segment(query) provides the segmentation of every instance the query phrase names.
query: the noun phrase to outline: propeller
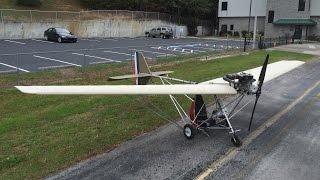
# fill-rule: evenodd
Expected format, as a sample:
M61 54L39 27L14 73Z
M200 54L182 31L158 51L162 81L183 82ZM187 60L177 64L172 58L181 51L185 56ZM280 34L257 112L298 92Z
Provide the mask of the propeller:
M249 125L248 131L252 130L251 129L252 122L258 100L261 94L262 85L263 85L266 73L268 63L269 59L269 53L266 57L266 58L262 67L260 75L258 81L258 88L256 92L256 97L255 102L252 113Z

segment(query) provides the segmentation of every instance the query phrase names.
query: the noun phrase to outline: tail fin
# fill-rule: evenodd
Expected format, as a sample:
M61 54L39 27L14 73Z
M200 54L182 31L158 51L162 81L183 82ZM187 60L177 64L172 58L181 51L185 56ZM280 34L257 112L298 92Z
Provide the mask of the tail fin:
M145 58L142 53L138 52L135 52L134 61L134 81L136 85L143 85L147 84L151 77L139 77L139 75L144 74L149 74L150 76L151 72L150 69Z
M111 77L110 76L108 80L116 80L133 79L134 83L137 85L146 85L152 77L156 77L168 75L169 74L174 72L172 71L163 71L151 72L146 60L142 53L138 52L135 52L134 59L133 70L133 74L127 75L117 76Z

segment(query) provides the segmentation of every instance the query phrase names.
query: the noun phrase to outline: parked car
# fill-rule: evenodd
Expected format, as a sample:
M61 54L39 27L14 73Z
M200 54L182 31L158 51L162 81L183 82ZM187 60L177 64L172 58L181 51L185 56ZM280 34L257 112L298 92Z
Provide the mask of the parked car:
M66 29L62 28L48 28L44 33L44 38L48 41L56 41L60 43L65 42L73 42L73 43L77 42L77 37L71 33L71 32Z
M145 35L148 37L152 37L154 38L159 37L164 39L167 38L172 38L173 36L173 31L171 27L163 26L161 27L154 28L149 31L145 32Z

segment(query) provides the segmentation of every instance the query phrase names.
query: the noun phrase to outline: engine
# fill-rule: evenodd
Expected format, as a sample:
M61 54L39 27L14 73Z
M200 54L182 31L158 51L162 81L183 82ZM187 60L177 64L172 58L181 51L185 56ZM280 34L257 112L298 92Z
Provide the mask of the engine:
M242 73L228 74L223 77L223 79L231 84L229 85L233 87L240 93L252 94L256 92L256 86L252 85L254 84L252 83L256 81L253 76L253 75L246 73L240 72Z

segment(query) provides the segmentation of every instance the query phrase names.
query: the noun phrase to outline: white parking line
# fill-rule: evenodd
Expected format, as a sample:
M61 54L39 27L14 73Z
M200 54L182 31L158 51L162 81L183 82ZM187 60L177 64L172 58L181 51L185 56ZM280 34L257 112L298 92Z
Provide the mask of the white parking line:
M91 39L79 39L81 40L88 41L100 42L102 41Z
M119 41L116 39L103 39L101 40L112 41Z
M94 62L88 63L93 65L96 64L103 64L110 63L110 61L101 61L97 62Z
M125 53L113 51L103 51L103 52L117 54L131 56L135 56L127 53Z
M51 44L55 42L46 41L37 39L31 39L34 41L46 43L51 43Z
M8 70L4 71L0 71L0 74L13 73L18 72L15 70Z
M8 40L4 40L4 41L18 44L25 45L27 43L24 43L16 41Z
M24 72L30 72L30 71L20 68L18 68L18 67L7 64L3 63L0 63L2 65L12 68L17 69Z
M149 53L158 54L166 56L174 56L176 55L165 53L157 52L145 50L131 49L131 50L145 52Z
M89 55L82 54L76 53L71 53L74 55L82 56L94 58L104 60L111 62L122 62L120 61L114 60L101 57Z
M72 67L72 65L61 65L59 66L52 66L40 67L37 69L41 70L54 69L59 68Z
M169 51L178 52L181 54L190 54L190 52L182 52L182 48L181 50L176 50L179 48L175 48L171 49L173 47L166 47L168 48L162 47L151 47L151 48L159 50Z
M33 56L37 58L49 60L53 61L67 64L75 66L82 67L81 65L68 62L64 61L51 58L45 57L34 55Z

